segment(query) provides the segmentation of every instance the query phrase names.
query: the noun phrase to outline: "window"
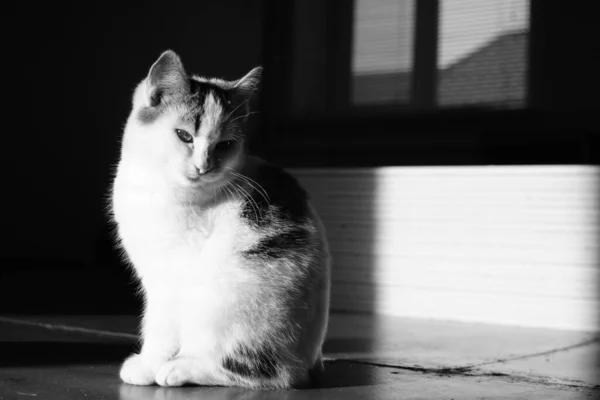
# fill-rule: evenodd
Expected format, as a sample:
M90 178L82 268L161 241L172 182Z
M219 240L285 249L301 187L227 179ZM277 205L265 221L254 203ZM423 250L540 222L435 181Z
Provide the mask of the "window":
M432 10L424 14L417 14L416 0L357 0L354 6L352 72L352 104L357 105L398 104L415 104L410 92L414 84L415 50L417 46L434 46L436 70L428 79L435 79L435 97L433 106L444 107L471 105L506 108L524 108L526 101L527 46L529 22L529 0L498 1L494 0L440 0L436 15L431 16ZM415 35L415 30L419 24L431 23L435 24L433 32L437 31L437 37L432 40Z
M440 5L440 29L438 51L438 105L449 106L469 104L480 104L510 108L523 108L526 104L527 47L529 23L529 2L525 0L508 0L503 1L489 0L441 0Z
M415 8L413 0L359 0L355 3L353 28L354 32L352 63L352 103L358 105L364 104L395 103L405 104L410 102L410 83L412 76L415 20L414 15Z
M261 130L254 142L259 155L286 166L320 167L406 165L568 164L587 163L595 159L597 121L594 110L598 102L597 90L591 88L598 80L598 63L589 38L597 36L597 25L590 4L584 3L565 8L544 0L299 0L282 1L270 0L267 7L265 22L265 78L261 101Z

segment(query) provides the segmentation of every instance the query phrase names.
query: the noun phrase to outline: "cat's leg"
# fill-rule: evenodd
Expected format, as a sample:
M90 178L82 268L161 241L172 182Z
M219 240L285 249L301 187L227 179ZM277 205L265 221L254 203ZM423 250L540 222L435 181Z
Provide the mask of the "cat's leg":
M223 373L221 366L221 356L218 349L223 347L223 334L216 327L220 326L219 317L210 311L210 307L196 313L195 319L190 316L194 314L190 309L186 319L182 322L180 335L181 345L179 353L172 359L163 364L156 374L155 381L159 386L180 386L188 384L207 386L239 386L236 382ZM188 297L183 303L188 304L199 304L200 300Z
M220 385L213 377L210 372L209 363L203 361L202 358L195 356L188 356L179 354L179 355L163 364L156 374L155 380L158 385L167 387L176 386L181 386L185 384L206 385Z
M185 384L212 386L237 386L253 388L275 388L282 389L305 386L309 383L309 372L290 360L286 361L272 350L259 349L246 349L219 356L203 356L187 353L183 351L174 358L162 365L156 376L156 383L162 386L181 386Z
M163 364L156 376L156 383L162 386L170 387L188 384L207 386L233 386L255 388L290 388L292 381L289 374L284 371L264 371L264 365L258 365L256 360L246 360L248 364L227 364L232 362L229 358L220 365L215 365L199 357L179 355L173 359ZM306 372L306 381L308 381L308 372Z
M164 363L172 358L177 352L179 348L179 344L177 326L171 319L171 310L169 306L169 302L162 298L157 298L149 297L147 299L142 326L142 348L140 354L133 354L125 360L120 371L120 377L124 382L135 385L150 385L155 383L155 377L157 372Z
M181 325L180 338L181 344L178 354L172 359L164 363L157 372L155 378L156 383L161 386L181 386L185 384L210 385L219 385L213 378L215 354L215 350L218 346L218 339L213 328L217 325L215 320L210 317L211 313L207 310L200 311L185 308L192 304L197 304L207 300L199 300L193 297L186 297L180 303L183 309L188 310L183 312L186 316L185 320L180 321Z

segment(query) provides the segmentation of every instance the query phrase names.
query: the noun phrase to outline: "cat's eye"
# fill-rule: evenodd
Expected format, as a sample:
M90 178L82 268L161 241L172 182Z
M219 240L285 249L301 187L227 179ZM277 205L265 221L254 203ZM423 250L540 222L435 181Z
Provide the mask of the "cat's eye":
M216 150L220 151L224 151L230 149L235 143L235 141L231 140L225 140L227 141L222 141L217 144L216 146Z
M175 129L175 131L180 140L185 143L192 143L193 141L193 136L189 133L187 131L180 129Z

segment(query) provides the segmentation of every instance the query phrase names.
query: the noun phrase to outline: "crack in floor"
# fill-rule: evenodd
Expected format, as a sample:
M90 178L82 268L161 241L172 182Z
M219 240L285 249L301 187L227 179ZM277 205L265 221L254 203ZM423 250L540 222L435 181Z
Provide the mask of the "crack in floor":
M541 352L506 358L499 359L492 361L476 364L470 365L470 367L477 367L499 363L504 363L512 361L544 356L555 354L561 352L567 351L578 348L583 347L596 343L600 342L600 335L599 335L585 341L571 345L559 348Z
M430 374L442 377L451 377L456 376L461 377L486 378L484 377L497 378L501 378L515 382L545 385L545 386L565 388L579 390L587 390L596 391L600 390L600 385L593 385L580 381L563 378L559 379L542 376L527 376L497 372L478 372L475 366L463 367L452 367L430 368L401 365L361 360L347 359L334 359L328 358L324 362L343 362L395 369L411 371L426 374Z
M505 377L518 378L527 382L533 383L538 382L561 385L562 386L577 387L597 390L600 386L586 383L582 381L565 378L551 378L546 376L530 374L530 376L497 372L476 372L480 367L506 363L514 361L551 355L591 345L600 342L600 334L590 339L571 345L545 351L517 356L502 358L480 363L456 367L449 367L429 368L392 363L373 361L366 359L352 359L348 358L340 359L328 359L334 361L346 361L375 366L400 369L443 376L448 376L457 375L461 376L496 377Z

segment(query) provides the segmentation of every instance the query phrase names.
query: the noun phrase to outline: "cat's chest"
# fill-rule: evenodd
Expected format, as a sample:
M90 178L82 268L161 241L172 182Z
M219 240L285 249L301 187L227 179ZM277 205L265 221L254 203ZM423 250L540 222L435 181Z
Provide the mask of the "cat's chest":
M209 216L205 213L193 212L190 206L178 204L162 196L144 193L126 189L119 193L115 194L114 203L114 213L121 237L126 240L136 238L140 240L168 246L194 236L200 241L207 236L211 223Z
M208 209L201 209L191 204L176 202L162 196L154 196L129 190L115 193L113 206L119 234L123 246L137 271L142 274L168 272L173 276L180 271L184 274L200 268L206 273L218 269L219 264L227 264L227 258L235 252L236 240L242 228L236 215L239 206L233 203L225 204Z

